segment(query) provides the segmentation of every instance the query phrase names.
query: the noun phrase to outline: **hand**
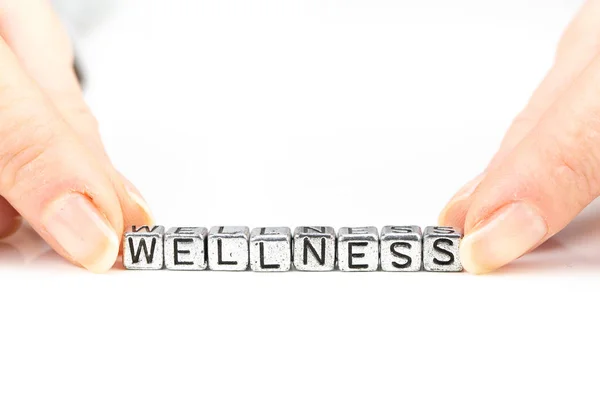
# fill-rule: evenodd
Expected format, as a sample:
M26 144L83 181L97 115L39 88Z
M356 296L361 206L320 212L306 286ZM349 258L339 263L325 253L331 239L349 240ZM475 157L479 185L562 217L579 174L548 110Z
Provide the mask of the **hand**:
M0 237L8 236L20 226L22 217L59 253L74 263L85 267L94 272L101 272L110 269L117 258L124 226L151 223L151 217L147 206L139 193L112 165L103 148L96 122L85 103L73 69L73 53L67 36L47 0L0 0L0 196Z
M587 204L600 195L600 0L590 0L583 7L566 31L558 47L555 63L524 109L514 121L506 134L499 150L483 173L467 184L452 198L440 216L440 223L464 228L465 235L460 248L461 260L465 269L475 273L485 273L496 269L512 261L539 245L566 226Z

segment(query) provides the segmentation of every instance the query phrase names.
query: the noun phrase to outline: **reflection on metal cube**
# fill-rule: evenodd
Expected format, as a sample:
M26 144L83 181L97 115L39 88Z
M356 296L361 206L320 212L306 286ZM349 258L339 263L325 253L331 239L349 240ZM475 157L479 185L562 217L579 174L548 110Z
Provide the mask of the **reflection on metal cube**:
M168 230L164 237L164 259L165 267L170 270L203 270L207 268L206 255L206 243L207 229L203 227L173 227Z
M379 263L379 240L377 228L373 227L350 228L344 227L339 230L338 235L338 266L341 271L376 271Z
M423 237L423 263L425 271L446 272L459 272L463 270L459 256L459 249L462 233L453 228L449 227L444 227L430 226L425 229Z
M304 226L302 227L297 227L294 232L294 245L293 262L296 269L303 271L330 271L334 269L335 265L336 238L335 231L332 227Z
M208 265L210 270L229 271L243 271L247 269L249 264L249 242L250 232L248 227L240 226L219 226L211 228L208 234Z
M163 226L133 226L124 234L123 245L123 264L125 268L137 270L159 270L163 268L163 238L165 230Z
M253 271L289 271L291 267L291 229L286 227L266 228L253 228L250 237L250 266Z
M384 226L381 232L380 239L380 254L382 271L402 271L407 272L420 271L422 262L422 232L420 227L416 226Z

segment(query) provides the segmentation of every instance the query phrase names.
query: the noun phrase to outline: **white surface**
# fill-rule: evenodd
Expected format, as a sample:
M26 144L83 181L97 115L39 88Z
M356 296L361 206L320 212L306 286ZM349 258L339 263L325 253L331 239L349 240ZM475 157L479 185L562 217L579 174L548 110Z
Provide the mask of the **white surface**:
M101 122L106 144L117 166L141 188L162 224L333 225L431 224L452 193L483 168L511 120L550 65L556 41L578 4L556 0L484 2L468 1L298 0L144 1L122 1L101 25L80 42L90 79L88 97ZM464 274L224 273L130 272L117 269L104 276L96 276L62 262L30 232L23 231L0 247L0 378L0 398L108 399L112 398L295 399L417 399L598 398L600 243L600 208L595 207L533 254L497 274L479 277Z

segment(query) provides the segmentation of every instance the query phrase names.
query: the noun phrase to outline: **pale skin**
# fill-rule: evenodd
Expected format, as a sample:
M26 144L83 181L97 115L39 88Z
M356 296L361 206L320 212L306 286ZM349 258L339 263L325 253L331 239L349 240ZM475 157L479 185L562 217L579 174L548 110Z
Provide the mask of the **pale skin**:
M47 0L0 0L0 111L0 220L0 236L5 237L16 231L24 219L47 241L52 248L67 259L94 272L105 272L116 262L124 226L152 223L152 218L145 202L135 187L114 168L104 150L96 121L85 103L73 69L73 54L68 36Z
M466 270L475 273L484 273L496 270L533 249L564 228L583 208L600 195L600 0L588 0L568 27L559 43L554 64L523 110L515 119L505 136L498 151L483 173L467 184L451 199L439 217L439 223L463 228L465 235L460 248L461 261Z
M118 255L120 239L126 226L153 224L149 208L136 188L114 168L104 150L96 121L85 103L73 69L73 54L68 37L47 0L0 0L0 158L0 237L9 236L20 227L24 218L59 254L72 262L95 272L104 272L112 267ZM570 24L559 44L554 64L524 109L514 120L498 150L485 171L458 191L441 213L438 223L464 229L465 234L460 251L462 264L468 272L483 273L495 270L533 249L566 226L587 204L600 195L600 0L589 0Z

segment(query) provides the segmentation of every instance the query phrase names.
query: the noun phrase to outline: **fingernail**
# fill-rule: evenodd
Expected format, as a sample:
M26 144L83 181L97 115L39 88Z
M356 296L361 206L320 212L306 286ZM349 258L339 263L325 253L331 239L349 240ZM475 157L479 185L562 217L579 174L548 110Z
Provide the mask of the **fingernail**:
M139 192L128 180L124 178L123 180L126 191L132 201L137 205L141 212L145 215L146 219L143 223L145 225L154 225L154 218L152 213L147 203Z
M545 221L534 208L523 202L516 202L503 207L486 220L478 225L473 232L466 235L461 244L460 253L462 265L467 271L475 273L483 273L492 271L518 258L536 245L547 235L548 229Z
M484 174L482 173L474 178L463 186L450 200L440 214L438 220L441 225L448 225L447 222L452 216L453 214L457 214L457 207L462 202L469 198L484 178Z
M93 272L104 272L110 269L116 260L119 249L119 240L116 233L107 220L87 197L77 193L72 193L54 201L43 213L42 218L43 227L70 256L76 262Z

